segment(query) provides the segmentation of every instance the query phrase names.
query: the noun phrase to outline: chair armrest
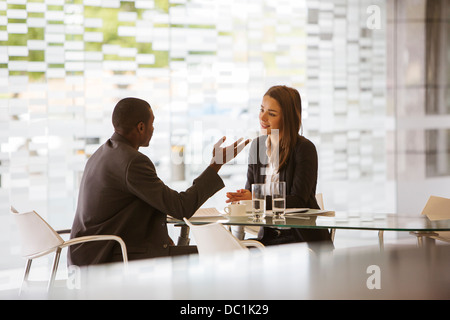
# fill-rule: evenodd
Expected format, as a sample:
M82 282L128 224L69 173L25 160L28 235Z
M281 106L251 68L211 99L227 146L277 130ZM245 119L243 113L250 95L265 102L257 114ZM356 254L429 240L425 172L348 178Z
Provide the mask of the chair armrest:
M253 240L241 240L240 243L246 247L255 247L262 251L265 249L265 246L261 243L259 241Z
M71 233L71 229L62 229L61 230L57 230L55 231L59 234L69 234Z
M127 266L128 260L127 251L125 243L120 237L112 235L94 235L90 236L85 236L71 239L67 241L66 241L60 246L61 248L77 244L80 244L85 242L98 241L112 240L116 241L120 244L125 265L126 266Z
M433 238L437 240L438 240L446 242L450 242L450 231L444 231L442 232L438 232L436 236L430 236Z

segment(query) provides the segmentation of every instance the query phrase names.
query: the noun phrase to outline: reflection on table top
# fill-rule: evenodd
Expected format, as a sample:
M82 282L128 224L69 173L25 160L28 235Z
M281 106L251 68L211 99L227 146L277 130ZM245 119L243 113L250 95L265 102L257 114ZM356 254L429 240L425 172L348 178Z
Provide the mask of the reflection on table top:
M57 299L73 298L78 299L170 299L240 300L251 299L255 300L333 299L450 299L450 246L437 246L431 256L429 252L413 247L390 247L381 252L378 247L342 249L331 251L317 247L312 251L304 244L289 244L279 246L267 247L264 253L256 251L205 257L194 255L171 258L160 258L130 262L128 274L124 276L122 264L116 264L93 267L81 270L81 281L78 289L55 292Z
M274 219L270 216L266 216L264 219L254 220L251 215L243 216L231 216L225 215L221 216L199 217L193 217L189 220L195 224L201 224L214 222L218 222L227 225L261 226L280 227L303 228L320 228L343 229L376 230L405 231L450 231L450 220L431 221L425 216L409 216L398 214L351 214L343 212L335 212L334 216L326 215L316 215L313 209L311 214L300 214L295 216L287 216L283 219ZM169 219L168 222L173 223L183 222L173 219Z

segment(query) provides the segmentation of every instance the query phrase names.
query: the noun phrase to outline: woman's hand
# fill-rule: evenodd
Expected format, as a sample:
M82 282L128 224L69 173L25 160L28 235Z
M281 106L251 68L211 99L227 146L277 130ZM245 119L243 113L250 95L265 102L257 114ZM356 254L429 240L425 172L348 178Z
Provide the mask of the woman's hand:
M235 202L237 202L243 200L252 200L252 195L250 191L245 189L239 189L241 190L237 190L237 192L227 192L226 195L228 199L227 198L226 203Z

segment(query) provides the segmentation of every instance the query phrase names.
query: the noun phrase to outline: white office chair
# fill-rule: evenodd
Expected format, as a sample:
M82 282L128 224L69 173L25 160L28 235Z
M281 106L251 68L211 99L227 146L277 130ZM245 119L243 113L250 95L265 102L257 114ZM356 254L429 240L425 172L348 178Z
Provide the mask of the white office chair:
M324 210L324 206L323 195L322 193L319 193L315 195L317 203L318 203L320 209L323 210Z
M431 238L445 242L449 242L450 244L450 231L444 231L440 232L437 232L439 233L435 236L430 236Z
M437 240L450 243L450 231L432 232L420 232L414 231L409 233L417 238L417 246L420 248L424 247L424 239L428 238L433 240L431 241Z
M323 198L323 194L321 193L319 193L315 195L317 203L318 203L320 210L325 210ZM336 229L330 229L331 240L334 242L335 235Z
M112 235L95 235L76 238L65 241L62 239L58 232L53 229L47 222L34 211L22 213L19 213L15 208L11 206L11 211L14 215L15 220L18 227L22 248L22 254L27 260L22 286L27 283L32 261L33 259L55 252L55 256L51 273L47 288L48 292L52 287L56 276L61 250L66 247L73 245L91 241L112 240L119 242L122 252L124 264L126 269L128 261L126 246L120 237ZM70 230L65 230L61 233L70 233Z
M448 199L444 198L440 199L445 200L438 205L432 200L440 197L430 196L421 214L427 215L428 212L438 211L442 215L442 219L450 219L450 209L448 205ZM411 232L409 233L417 237L417 243L418 247L424 247L424 239L428 238L433 240L431 241L437 240L450 243L450 231L442 231L440 232Z
M188 219L184 218L185 223L188 225L193 233L197 246L198 251L201 256L211 255L235 251L248 251L248 247L255 247L263 251L265 248L263 244L254 240L239 240L220 223L213 223L201 225L193 225Z

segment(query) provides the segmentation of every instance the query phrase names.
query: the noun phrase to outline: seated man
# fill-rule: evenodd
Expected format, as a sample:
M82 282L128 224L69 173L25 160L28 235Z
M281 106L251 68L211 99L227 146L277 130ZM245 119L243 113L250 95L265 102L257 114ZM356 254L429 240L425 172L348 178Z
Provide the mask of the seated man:
M167 214L179 219L191 217L204 202L225 185L217 173L222 165L234 158L250 141L239 144L241 139L226 148L219 147L225 139L225 136L214 146L212 162L185 192L178 192L171 189L158 178L154 165L148 157L138 151L140 146L148 146L153 133L154 116L151 107L146 101L135 98L125 98L118 102L113 112L112 119L115 132L87 161L80 188L77 208L71 232L71 238L92 235L117 235L123 239L127 247L129 261L130 260L172 255L175 248L168 234L166 223ZM116 241L100 241L80 244L69 248L68 263L80 266L118 261L122 260L120 247Z

